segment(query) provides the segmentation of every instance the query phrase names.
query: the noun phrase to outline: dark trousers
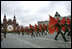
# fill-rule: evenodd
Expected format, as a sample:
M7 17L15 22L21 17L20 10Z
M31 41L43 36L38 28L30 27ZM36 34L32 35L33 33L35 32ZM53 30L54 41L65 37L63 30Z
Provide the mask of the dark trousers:
M58 36L60 34L61 34L65 42L66 41L67 41L63 33L61 31L57 33L55 37L56 40Z
M40 37L40 32L36 32L36 36L38 36L39 35Z
M35 38L35 35L33 33L32 31L31 36L32 38L34 36Z
M67 29L64 34L65 35L67 31L68 33L68 31Z
M24 32L22 32L22 35L24 35Z
M67 32L69 33L67 35L69 36L70 35L71 37L71 30Z
M71 33L71 31L67 30L69 31L65 31L64 35L68 32L67 36L69 36Z
M42 36L44 33L44 31L42 31Z

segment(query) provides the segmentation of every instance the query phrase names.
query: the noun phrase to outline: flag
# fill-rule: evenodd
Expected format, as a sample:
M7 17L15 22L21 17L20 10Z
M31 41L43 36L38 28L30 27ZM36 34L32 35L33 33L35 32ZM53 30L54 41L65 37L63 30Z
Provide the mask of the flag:
M43 24L44 27L47 27L45 26L47 25Z
M35 26L34 28L34 32L37 32L37 28Z
M33 28L31 24L29 24L30 26L30 33L32 33Z
M32 28L32 26L33 25L29 24L30 28Z
M28 32L28 27L26 25L26 32Z
M61 21L62 24L64 25L66 20L67 20L67 24L71 23L70 22L70 19L67 18L67 19L63 17L63 19ZM63 27L61 27L64 32L65 32L65 28L66 30L65 26L61 26Z
M30 33L32 33L32 30L30 30Z
M71 21L68 17L67 19L67 24L70 24L70 20Z
M55 33L53 32L57 30L56 27L50 28L57 23L59 22L56 20L56 19L49 15L50 17L48 28L49 29L49 33Z
M35 24L36 29L37 27L37 25Z
M56 30L54 31L58 32L58 27L55 27Z
M47 29L47 26L44 24L43 23L44 31Z
M41 26L39 29L39 32L43 31L42 30Z
M56 19L49 15L50 17L49 23L50 25L54 25L59 22L56 20Z
M63 17L63 21L65 21L67 19Z
M64 32L65 32L65 26L63 27L61 27Z
M49 26L48 24L49 33L54 33L55 29L55 27L51 28L50 24Z
M37 32L37 25L35 23L34 32Z
M67 19L68 28L69 30L71 26L69 25L71 25L71 21L68 17Z
M40 27L42 27L41 23L39 26Z
M39 28L39 32L43 31L42 30L42 25L40 23Z
M63 18L60 22L64 25L66 20L63 16Z

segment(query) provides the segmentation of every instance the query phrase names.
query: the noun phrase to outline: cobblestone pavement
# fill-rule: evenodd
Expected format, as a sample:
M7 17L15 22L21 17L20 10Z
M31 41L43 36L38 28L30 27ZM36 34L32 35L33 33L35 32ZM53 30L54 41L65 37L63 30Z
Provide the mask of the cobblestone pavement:
M70 36L66 36L65 34L66 39L70 41L68 42L64 42L64 41L61 35L58 36L58 40L54 40L54 38L56 34L57 33L51 34L43 35L36 37L38 36L34 37L29 36L31 35L26 35L26 34L22 36L20 33L20 35L16 34L9 33L5 36L7 37L2 40L4 41L1 41L1 48L71 48L71 37Z

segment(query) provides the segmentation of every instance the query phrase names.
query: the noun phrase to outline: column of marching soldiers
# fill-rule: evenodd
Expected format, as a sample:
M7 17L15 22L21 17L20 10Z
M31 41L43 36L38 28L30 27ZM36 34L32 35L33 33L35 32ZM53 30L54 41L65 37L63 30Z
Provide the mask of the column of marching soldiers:
M49 29L49 24L48 26L44 24L42 26L41 24L37 25L35 23L35 26L32 26L30 23L28 28L26 25L25 29L22 25L21 28L18 27L15 32L16 33L20 34L21 32L23 36L25 34L30 34L32 38L33 37L34 37L42 35L47 35L47 32L48 34L50 30ZM60 18L58 21L58 23L57 23L51 27L51 28L55 26L59 27L58 28L58 31L55 37L55 40L57 40L58 35L61 34L65 42L69 41L65 38L65 36L66 32L67 34L67 36L71 36L71 23L69 24L67 24L67 19L63 25L60 21ZM61 29L62 31L61 27L64 26L65 27L65 31L62 32ZM4 31L5 36L4 34L5 38L6 37L6 33L5 32L7 31ZM56 32L55 30L54 32ZM51 17L51 16L50 15L50 17ZM61 26L61 24L62 24L62 25ZM63 32L64 32L64 33L63 34Z

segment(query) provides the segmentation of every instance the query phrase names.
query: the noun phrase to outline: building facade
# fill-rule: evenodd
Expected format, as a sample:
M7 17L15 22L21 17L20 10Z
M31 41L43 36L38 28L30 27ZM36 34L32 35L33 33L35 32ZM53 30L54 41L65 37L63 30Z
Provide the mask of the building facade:
M47 26L49 22L50 21L40 21L39 20L38 25L42 24L41 25L45 24Z
M5 29L10 31L14 31L19 25L16 21L16 17L14 16L13 22L11 19L7 20L6 17L6 15L4 15L3 23L1 23L1 32L5 30Z

